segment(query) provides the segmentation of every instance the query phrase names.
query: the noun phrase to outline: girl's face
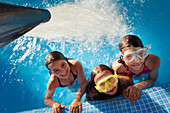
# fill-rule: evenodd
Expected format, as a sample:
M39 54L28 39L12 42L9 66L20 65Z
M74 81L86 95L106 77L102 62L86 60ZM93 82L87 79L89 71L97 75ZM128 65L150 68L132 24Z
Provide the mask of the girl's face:
M145 60L145 57L144 59L137 56L141 54L142 57L142 53L144 53L142 50L141 52L142 48L140 47L135 47L131 46L131 47L124 48L122 51L123 55L124 58L126 55L127 60L128 58L131 59L131 57L135 57L129 62L125 61L125 64L130 68L134 70L139 70L142 66ZM133 55L134 56L129 55L128 57L128 53L132 53ZM136 51L137 55L135 53Z
M50 72L59 78L67 79L69 77L70 67L67 62L68 61L62 60L55 60L57 61L53 61L50 65L49 63L48 67L50 70Z
M113 74L110 70L105 70L100 73L96 74L96 76L94 78L94 82L97 87L97 83L104 78L105 78L110 75L114 75ZM109 86L109 89L105 92L103 93L110 95L112 95L116 93L118 88L118 84L115 85L117 86ZM109 82L113 82L109 79L108 78ZM106 85L104 84L103 84L104 86ZM107 82L107 81L106 80L106 82Z

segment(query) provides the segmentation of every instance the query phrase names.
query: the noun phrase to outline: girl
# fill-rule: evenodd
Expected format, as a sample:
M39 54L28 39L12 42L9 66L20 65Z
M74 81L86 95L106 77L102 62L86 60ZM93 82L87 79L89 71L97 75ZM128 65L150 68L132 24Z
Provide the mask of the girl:
M104 100L115 97L116 96L123 93L124 96L128 95L126 91L125 94L123 90L127 88L131 83L132 85L132 81L131 77L127 76L124 76L120 78L118 78L117 74L110 68L108 66L100 64L96 66L92 69L91 76L88 81L88 83L86 87L86 101L100 100ZM138 96L138 98L132 98L134 99L133 101L137 100L138 99L140 95L140 91L139 90L135 92Z
M64 108L65 106L51 99L51 98L53 95L56 88L61 87L66 87L71 86L75 83L76 79L78 79L80 83L80 87L74 100L70 106L69 110L70 110L71 113L78 113L78 111L81 112L81 103L80 101L85 91L86 82L86 78L85 78L82 66L79 61L74 60L70 60L65 57L64 56L63 54L57 51L53 51L46 56L45 60L45 64L48 69L50 74L51 74L49 81L47 85L47 88L44 101L46 105L47 105L53 108L52 109L53 113L60 113L60 108Z
M119 49L121 53L121 55L120 59L113 62L112 64L112 68L118 73L123 73L132 77L134 84L133 86L129 86L126 90L130 94L126 97L133 100L134 97L135 99L137 95L134 92L139 89L140 90L153 86L156 80L157 80L159 67L160 65L160 59L158 56L151 54L149 54L147 48L145 48L142 42L137 36L133 35L127 35L122 38L119 43Z

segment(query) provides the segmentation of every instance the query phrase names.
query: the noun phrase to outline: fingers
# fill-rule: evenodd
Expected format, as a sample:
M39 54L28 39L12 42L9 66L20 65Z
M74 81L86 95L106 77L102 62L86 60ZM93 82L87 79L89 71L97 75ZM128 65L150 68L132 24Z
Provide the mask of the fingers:
M78 110L80 113L79 107L72 107L70 110L71 113L78 113Z
M52 113L60 113L60 108L54 108L52 111Z
M61 104L57 103L54 103L52 107L52 112L55 113L60 113Z
M78 107L75 109L75 113L78 113L79 108Z
M61 105L61 108L65 108L66 106L65 105Z
M134 94L133 95L133 90L130 90L129 95L129 99L131 104L133 102Z
M129 96L129 92L128 92L125 90L123 90L123 96L126 98L130 97Z
M74 107L70 106L69 111L72 113L76 113L76 107ZM78 113L78 112L77 111L77 113Z
M140 96L140 91L138 91L137 90L136 95L134 99L136 101Z
M72 113L72 108L73 110L72 106L70 106L69 111Z
M79 113L81 113L81 103L79 106Z
M130 103L131 102L132 94L131 86L130 86L124 91L126 91L125 95L128 100L129 98Z
M139 89L135 87L135 93L134 91L135 94L134 99L134 103L140 96L140 90Z
M56 113L57 112L54 108L52 109L53 113Z
M81 104L78 106L74 107L70 106L69 111L72 113L81 113Z
M126 91L129 91L131 88L131 86L130 86L126 88Z
M60 113L60 108L57 108L57 112Z
M140 96L140 90L134 86L130 86L129 96L129 100L131 103L136 101Z
M76 113L76 107L73 107L72 112L70 113Z

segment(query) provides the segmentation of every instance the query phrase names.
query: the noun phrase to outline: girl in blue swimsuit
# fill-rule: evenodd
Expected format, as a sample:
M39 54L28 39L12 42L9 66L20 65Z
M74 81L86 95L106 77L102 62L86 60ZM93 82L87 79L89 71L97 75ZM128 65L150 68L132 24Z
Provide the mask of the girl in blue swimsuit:
M126 89L127 93L127 98L129 98L133 103L133 100L138 96L136 92L137 90L141 90L150 87L152 87L157 79L160 63L161 62L159 57L155 55L148 53L148 49L145 47L144 46L141 40L137 36L133 35L126 35L120 40L119 45L119 49L121 53L121 55L120 59L117 60L112 63L112 68L118 73L123 73L132 77L134 85L130 86Z
M65 106L53 100L52 101L52 97L56 88L61 87L66 87L71 86L76 82L74 81L78 80L80 84L80 87L74 100L71 104L69 110L72 113L78 113L78 111L81 112L81 102L80 102L83 95L85 93L86 79L84 75L83 69L81 63L76 60L67 59L63 54L57 51L53 51L46 56L45 60L45 64L48 69L50 74L51 74L49 81L47 85L47 88L44 101L46 105L47 105L53 108L52 109L53 113L60 113L60 108L64 108Z

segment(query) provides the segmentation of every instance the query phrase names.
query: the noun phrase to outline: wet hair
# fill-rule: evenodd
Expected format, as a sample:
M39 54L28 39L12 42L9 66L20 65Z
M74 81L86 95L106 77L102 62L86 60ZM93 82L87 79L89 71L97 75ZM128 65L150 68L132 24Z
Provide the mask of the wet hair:
M98 92L95 87L94 78L96 75L104 71L104 70L108 70L112 72L114 75L114 70L113 70L107 66L102 64L100 64L96 66L92 69L91 73L91 77L88 79L87 84L85 89L86 93L86 97L85 101L101 100L106 100L114 97L120 95L123 90L124 87L121 86L124 86L120 83L120 79L118 79L118 86L119 86L115 94L114 95L110 95L103 93ZM92 91L93 89L93 93L96 93L96 95L92 97L91 96L90 94L89 96L90 90Z
M140 38L134 35L127 35L123 37L122 37L120 41L119 42L119 50L122 52L123 49L129 47L133 46L134 47L139 47L143 48L144 46ZM119 60L118 61L118 62L123 64L125 67L125 63L122 59L122 55Z
M139 47L143 48L144 47L142 42L139 37L138 37L134 35L127 35L123 37L122 37L120 41L119 42L119 49L122 53L122 49L124 49L124 48L133 46L134 47Z
M113 70L106 65L100 64L96 66L92 69L91 74L91 79L94 83L94 77L98 74L104 71L104 70L108 70L112 72L114 75L114 70Z
M114 75L114 70L113 70L107 66L102 64L100 64L96 66L92 69L91 73L91 77L88 79L87 84L85 89L86 93L86 101L95 100L105 100L112 97L111 95L106 95L108 94L98 92L98 91L94 88L95 84L94 81L94 77L98 74L104 71L104 70L108 70L112 72ZM94 97L92 97L89 95L89 91L92 90L93 90L97 93L99 94L98 95Z
M45 59L45 64L48 69L49 69L48 66L50 64L54 61L59 60L66 60L69 64L68 60L61 52L57 51L53 51L47 55Z

